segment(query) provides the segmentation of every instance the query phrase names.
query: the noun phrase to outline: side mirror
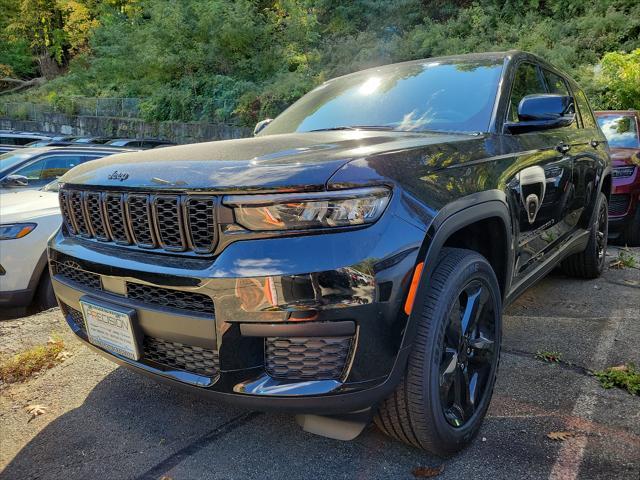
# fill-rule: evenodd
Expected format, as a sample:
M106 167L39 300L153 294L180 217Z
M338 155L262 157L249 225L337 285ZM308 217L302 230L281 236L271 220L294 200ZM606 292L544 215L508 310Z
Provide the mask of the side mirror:
M9 188L14 187L25 187L29 185L29 181L27 177L20 175L9 175L0 181L0 186Z
M507 122L505 125L509 132L515 134L564 127L571 125L575 119L575 107L573 97L564 95L554 94L538 94L534 95L527 95L520 102L518 109L518 122Z
M270 118L267 118L257 123L254 129L253 134L254 136L258 134L261 131L274 120Z

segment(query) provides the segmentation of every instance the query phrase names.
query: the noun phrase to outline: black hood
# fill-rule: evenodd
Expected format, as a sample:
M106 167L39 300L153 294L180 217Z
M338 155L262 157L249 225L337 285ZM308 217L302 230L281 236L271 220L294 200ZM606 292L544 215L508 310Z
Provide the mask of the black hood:
M117 188L143 188L181 190L210 190L225 192L259 190L322 190L331 176L343 165L353 160L388 153L423 147L436 144L470 140L478 137L468 135L357 130L286 134L194 144L115 155L83 164L70 171L61 178L61 183L102 186Z

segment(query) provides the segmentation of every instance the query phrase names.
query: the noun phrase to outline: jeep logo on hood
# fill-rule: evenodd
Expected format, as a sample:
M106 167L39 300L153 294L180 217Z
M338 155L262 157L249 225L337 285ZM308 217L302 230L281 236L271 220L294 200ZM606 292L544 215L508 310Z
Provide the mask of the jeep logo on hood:
M108 176L109 181L110 180L115 180L124 181L129 178L129 174L124 172L119 172L116 170Z

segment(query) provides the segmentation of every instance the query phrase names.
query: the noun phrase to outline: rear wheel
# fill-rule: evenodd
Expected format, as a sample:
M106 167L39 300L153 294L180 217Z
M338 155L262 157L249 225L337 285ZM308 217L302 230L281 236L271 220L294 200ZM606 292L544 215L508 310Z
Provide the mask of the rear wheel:
M606 196L600 192L596 205L596 218L590 229L590 233L587 245L584 251L578 253L570 256L563 260L562 265L563 271L568 275L579 278L592 279L599 277L604 269L608 234L608 206Z
M489 405L496 377L501 340L501 300L498 282L490 265L484 257L470 250L444 248L435 269L429 280L425 299L416 300L415 311L418 329L403 381L398 386L393 394L381 404L375 417L375 422L382 431L401 441L443 456L453 454L468 444L478 431Z

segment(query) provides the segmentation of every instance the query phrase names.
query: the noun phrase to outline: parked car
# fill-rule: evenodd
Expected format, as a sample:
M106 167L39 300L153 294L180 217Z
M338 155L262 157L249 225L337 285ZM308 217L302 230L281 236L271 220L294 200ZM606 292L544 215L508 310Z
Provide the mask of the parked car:
M89 136L87 137L80 137L74 140L73 143L86 144L104 144L113 139L110 137L93 136Z
M68 146L25 148L0 155L0 193L17 189L39 189L61 176L70 169L86 161L123 151L121 148L78 146L74 147Z
M388 435L443 456L460 450L477 433L492 396L501 345L502 308L560 263L569 275L595 279L603 270L607 237L607 202L611 186L611 169L607 146L583 91L571 78L535 55L514 51L427 59L380 67L330 80L304 96L251 138L180 146L111 157L80 166L63 177L60 195L64 223L49 245L54 291L70 328L95 351L137 372L248 408L299 412L299 421L307 431L344 439L355 437L372 417Z
M38 133L7 130L0 130L0 153L10 151L18 147L21 147L35 141L45 140L49 140L50 136Z
M152 139L113 139L105 143L105 145L134 148L150 149L158 147L171 146L176 145L175 143L164 140Z
M62 221L58 199L58 181L53 181L40 190L28 189L14 189L0 194L0 307L25 307L34 302L41 308L52 308L56 304L47 267L46 242L59 227ZM122 153L123 149L108 149L104 148L99 151L92 151L91 155L78 156L74 161L81 163L116 153ZM63 168L68 169L72 163L66 163ZM56 157L56 162L62 161Z
M31 147L41 147L43 146L69 144L74 141L78 137L69 135L56 135L46 139L42 139L31 142L24 146Z
M613 180L611 200L609 206L609 215L610 237L621 243L631 246L640 246L640 112L632 110L625 111L602 111L596 112L597 120L607 139L612 153L613 171Z

